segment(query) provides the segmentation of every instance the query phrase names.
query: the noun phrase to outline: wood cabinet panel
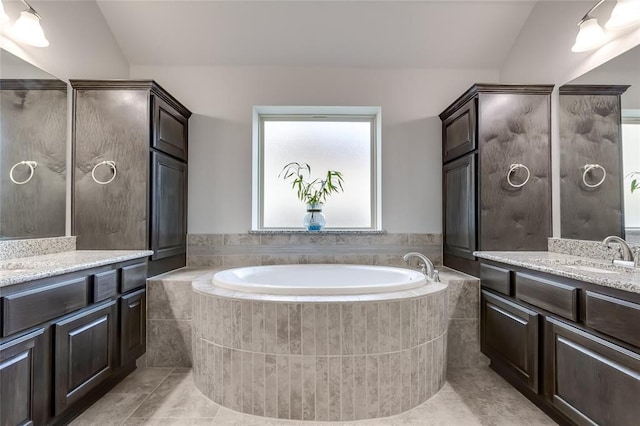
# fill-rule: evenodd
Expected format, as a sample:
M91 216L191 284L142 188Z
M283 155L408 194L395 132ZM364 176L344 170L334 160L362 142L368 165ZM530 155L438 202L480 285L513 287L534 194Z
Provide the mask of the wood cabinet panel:
M2 316L3 320L2 335L7 336L34 326L81 308L88 304L87 285L87 277L82 277L51 285L9 295L2 298Z
M481 297L481 351L494 360L497 359L505 364L517 378L523 382L531 389L538 392L539 353L538 347L539 327L539 315L534 311L527 309L499 296L483 290Z
M154 252L152 261L186 253L187 200L187 165L161 153L152 152L152 182L151 205L152 225L151 248Z
M640 405L637 400L640 393L640 355L613 344L553 318L547 318L545 322L545 332L546 338L545 347L546 355L549 359L549 379L545 383L545 393L555 407L577 424L582 425L590 425L594 424L624 426L637 425L640 417Z
M120 303L121 344L121 364L126 365L134 361L146 351L146 290L144 289L122 296Z
M187 142L188 138L187 129L187 119L166 102L153 94L152 101L154 128L154 132L152 140L152 144L153 148L185 161L187 160Z
M515 297L520 300L548 311L568 319L575 321L578 319L578 289L575 287L520 272L516 272L515 277Z
M476 238L476 215L475 211L476 189L475 171L476 159L476 154L469 154L459 159L451 162L443 166L443 184L444 188L443 213L444 224L443 247L444 253L468 259L474 260L473 251L477 249Z
M127 266L121 268L121 292L124 293L142 287L146 285L147 271L147 266L146 262L136 264Z
M593 292L587 291L585 296L586 302L585 323L588 327L633 345L640 348L640 305L638 304L619 299Z
M452 115L443 121L443 162L447 162L476 149L476 104L477 100L473 98Z
M502 268L495 266L482 263L480 268L481 286L488 289L504 294L508 296L511 295L511 272L507 269Z
M57 416L68 407L110 376L114 369L114 356L116 349L116 301L110 301L88 309L55 323L54 406L54 412Z
M114 297L118 294L118 270L112 270L99 273L93 275L93 286L92 284L93 292L93 303L97 303L104 300Z
M43 424L47 414L47 410L45 394L46 390L46 367L44 359L46 349L43 340L45 329L39 329L5 343L0 344L0 394L1 398L0 417L0 424L4 426L15 425L26 425Z

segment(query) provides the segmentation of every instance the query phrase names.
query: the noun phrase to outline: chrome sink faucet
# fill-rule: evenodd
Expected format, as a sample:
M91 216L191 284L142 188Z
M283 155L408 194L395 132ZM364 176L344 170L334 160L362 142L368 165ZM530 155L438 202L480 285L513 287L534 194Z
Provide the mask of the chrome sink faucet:
M421 260L421 263L418 263L418 266L421 267L421 272L427 276L427 278L435 282L440 282L439 274L438 272L429 258L422 254L417 252L410 252L403 256L403 258L406 262L410 264L409 260L414 257L415 257Z
M610 247L611 242L619 243L622 255L622 260L613 259L613 264L620 264L621 266L634 267L638 267L638 258L640 250L636 250L635 262L634 259L634 254L632 249L627 242L623 239L617 236L608 236L602 242L606 247Z

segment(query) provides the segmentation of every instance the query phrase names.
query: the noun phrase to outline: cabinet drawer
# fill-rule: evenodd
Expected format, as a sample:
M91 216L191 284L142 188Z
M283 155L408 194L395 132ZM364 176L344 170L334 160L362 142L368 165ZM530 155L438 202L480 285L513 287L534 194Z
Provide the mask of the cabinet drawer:
M585 321L587 326L603 333L621 340L640 348L640 333L638 330L638 324L640 324L640 305L630 302L597 293L586 291L586 302Z
M7 336L81 308L88 304L87 285L87 277L81 277L52 285L5 296L2 300L2 312L3 318L2 335Z
M93 276L93 304L108 299L117 295L118 293L117 270L113 270L95 274Z
M570 320L577 321L578 289L574 287L530 275L523 273L517 272L515 279L515 297L525 302L543 309Z
M146 262L128 266L121 268L121 292L123 293L142 287L146 284L147 272L147 266Z
M509 270L491 265L481 264L480 270L481 284L482 288L487 288L506 295L511 295L511 274Z

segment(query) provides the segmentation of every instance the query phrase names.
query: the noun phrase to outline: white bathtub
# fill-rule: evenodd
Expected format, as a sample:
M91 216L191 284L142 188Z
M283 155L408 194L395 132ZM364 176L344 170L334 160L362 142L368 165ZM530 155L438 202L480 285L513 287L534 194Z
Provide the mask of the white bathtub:
M244 292L281 295L346 295L395 292L417 288L426 284L426 276L420 272L399 268L380 266L352 265L336 264L309 264L293 265L256 266L231 269L215 273L211 281L214 285L225 289Z

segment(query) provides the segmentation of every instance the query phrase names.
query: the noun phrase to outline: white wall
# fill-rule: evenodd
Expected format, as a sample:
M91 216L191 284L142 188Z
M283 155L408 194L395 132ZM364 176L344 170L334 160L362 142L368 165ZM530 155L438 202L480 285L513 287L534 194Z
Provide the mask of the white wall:
M0 37L0 47L65 81L72 78L81 79L129 78L129 65L95 2L91 1L29 1L42 17L41 24L50 43L46 48L33 47L14 42L5 32ZM11 19L11 26L25 8L22 3L15 1L3 1L5 10Z
M252 105L335 105L382 106L382 166L383 228L390 232L441 232L441 123L437 115L474 82L496 82L498 70L472 70L432 69L398 70L292 68L144 67L131 65L131 78L154 78L195 113L190 120L189 155L189 233L226 233L245 232L251 228L251 135Z

